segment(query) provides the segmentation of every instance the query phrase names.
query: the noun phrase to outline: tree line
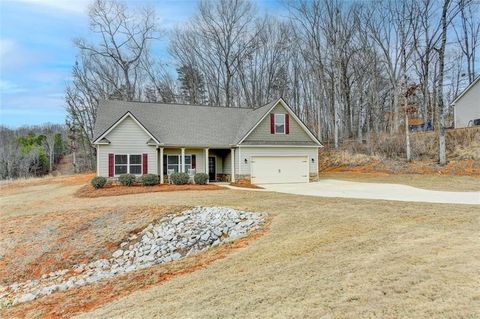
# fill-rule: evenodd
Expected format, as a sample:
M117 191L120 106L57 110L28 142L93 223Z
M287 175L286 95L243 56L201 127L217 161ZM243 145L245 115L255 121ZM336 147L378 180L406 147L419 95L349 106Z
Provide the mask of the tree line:
M444 140L444 130L452 116L450 103L460 90L477 77L476 55L480 36L480 11L478 2L467 0L344 1L332 0L288 0L283 3L283 15L260 14L254 2L247 0L200 0L193 16L186 22L168 31L159 26L155 10L150 7L132 9L122 2L110 0L97 0L90 5L89 15L91 34L90 40L76 39L74 43L78 50L77 60L72 70L73 79L66 87L66 100L69 127L90 160L84 163L89 169L95 166L94 148L82 145L92 138L97 106L102 99L115 99L170 103L203 104L232 107L259 107L282 96L299 116L320 139L337 147L347 140L363 141L375 134L398 134L405 131L408 146L407 117L413 117L438 129L440 147ZM154 56L152 48L161 41L168 41L168 56ZM444 156L440 150L439 161L445 162Z
M0 126L0 179L25 178L35 176L41 176L53 172L61 157L68 152L66 129L64 125L52 124L45 124L34 126L26 126L15 129L11 129L4 126Z

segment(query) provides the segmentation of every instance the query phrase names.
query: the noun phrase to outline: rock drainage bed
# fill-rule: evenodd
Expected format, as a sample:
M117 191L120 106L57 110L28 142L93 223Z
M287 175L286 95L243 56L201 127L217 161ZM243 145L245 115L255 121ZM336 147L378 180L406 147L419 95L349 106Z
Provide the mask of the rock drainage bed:
M166 216L155 224L151 224L139 233L130 236L127 241L121 243L120 248L113 253L110 259L101 259L85 264L79 264L70 269L63 269L43 275L41 279L30 280L4 287L0 286L0 307L30 301L52 293L86 285L133 271L176 260L204 251L211 247L217 246L245 236L252 230L260 230L264 222L265 215L260 213L241 211L229 208L219 207L196 207L184 212L180 215L172 214Z

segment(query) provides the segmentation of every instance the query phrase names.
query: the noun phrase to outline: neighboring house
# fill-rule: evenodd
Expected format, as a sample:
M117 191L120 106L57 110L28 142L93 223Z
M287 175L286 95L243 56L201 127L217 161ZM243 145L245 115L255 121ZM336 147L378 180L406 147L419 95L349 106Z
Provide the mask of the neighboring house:
M454 106L454 127L457 128L470 127L468 126L480 125L480 77L478 77L453 101L452 105Z
M206 106L131 102L112 100L101 103L98 107L93 144L97 147L97 175L102 176L115 177L127 173L138 175L149 173L160 175L162 184L171 172L208 173L210 181L235 181L241 179L250 179L253 184L306 182L318 176L318 148L322 147L321 143L283 100L279 100L258 108L233 108Z

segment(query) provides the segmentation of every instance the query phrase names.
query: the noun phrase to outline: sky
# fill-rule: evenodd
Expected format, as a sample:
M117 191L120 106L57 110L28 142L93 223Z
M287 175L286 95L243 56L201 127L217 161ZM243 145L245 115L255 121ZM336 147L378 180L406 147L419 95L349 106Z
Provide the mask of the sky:
M46 123L64 123L66 117L64 97L64 88L71 78L71 71L77 51L73 45L73 39L80 37L89 39L89 33L87 13L90 0L0 0L0 124L13 128L25 125L32 125ZM167 31L176 25L186 21L194 14L197 4L196 0L133 0L125 1L129 7L148 5L155 7L160 26ZM259 10L267 12L279 10L281 0L260 0L256 2ZM154 51L167 61L167 39L156 43Z

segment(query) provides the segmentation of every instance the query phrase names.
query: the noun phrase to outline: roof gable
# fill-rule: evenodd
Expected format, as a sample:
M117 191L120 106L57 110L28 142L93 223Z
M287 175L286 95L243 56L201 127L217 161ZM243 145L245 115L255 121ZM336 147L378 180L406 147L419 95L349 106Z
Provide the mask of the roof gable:
M268 109L264 110L265 111L262 115L258 120L239 141L238 144L245 142L248 137L252 135L259 126L266 121L268 121L267 116L275 109L280 107L284 109L290 116L293 121L294 122L290 121L291 125L294 124L298 125L299 129L306 134L311 141L316 144L322 146L319 140L315 136L308 128L297 116L289 106L284 100L280 98L280 99L275 102L270 104ZM287 143L292 141L285 140L284 142Z
M477 77L477 78L472 81L472 83L471 83L457 96L452 103L454 105L465 95L478 83L480 83L480 76Z
M135 117L130 113L132 112L127 111L123 116L116 121L98 137L94 139L93 144L103 144L101 143L105 140L109 141L105 138L110 133L118 126L122 123L127 119L129 118L133 120L150 138L152 140L157 144L161 144L160 143Z

